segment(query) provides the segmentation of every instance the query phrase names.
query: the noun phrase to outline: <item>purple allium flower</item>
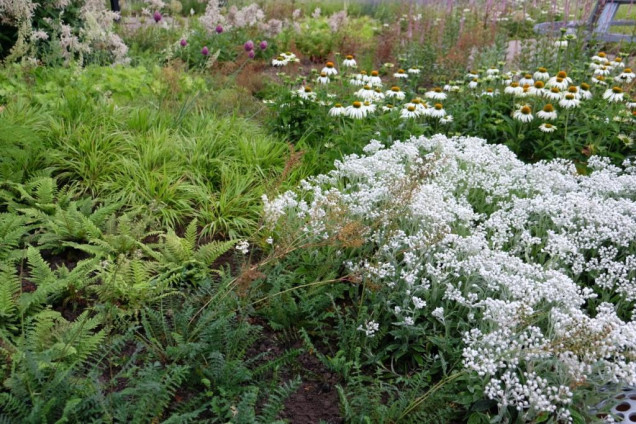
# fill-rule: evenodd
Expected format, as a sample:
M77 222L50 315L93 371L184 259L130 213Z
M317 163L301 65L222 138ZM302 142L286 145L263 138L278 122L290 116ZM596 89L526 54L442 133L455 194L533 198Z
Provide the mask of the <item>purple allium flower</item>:
M217 25L215 31L219 34L223 32L224 30L222 26L221 25Z
M244 50L248 52L253 50L254 46L254 44L252 40L248 40L244 45Z
M153 15L153 17L156 23L159 23L157 22L161 21L162 17L161 13L159 11L155 11Z
M181 39L180 44L183 48L184 47L187 45L187 40L185 39Z
M248 57L251 59L253 59L255 56L255 52L252 50L251 49L248 53Z
M209 50L207 46L204 46L201 51L201 54L205 56L208 56L209 54Z
M267 41L264 40L260 42L259 46L261 50L266 50L266 49L268 45Z

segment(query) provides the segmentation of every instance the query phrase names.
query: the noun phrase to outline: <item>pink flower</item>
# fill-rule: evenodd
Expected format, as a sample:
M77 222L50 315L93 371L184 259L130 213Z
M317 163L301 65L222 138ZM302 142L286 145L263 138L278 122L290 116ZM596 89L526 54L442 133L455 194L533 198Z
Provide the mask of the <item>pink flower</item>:
M248 57L251 59L253 59L255 56L255 52L252 50L251 49L248 53Z
M252 40L248 40L244 45L244 47L245 51L249 52L253 50L254 46L254 44Z
M224 30L222 26L221 25L217 25L215 31L219 34L223 32Z
M187 41L185 39L181 39L180 44L183 48L184 47L187 45Z
M207 46L204 46L201 51L202 55L207 56L209 55L209 50Z
M267 41L264 40L260 42L259 46L261 50L266 50L266 49L268 45Z
M153 17L156 23L159 23L157 22L161 21L162 17L161 13L159 11L155 11L153 15Z

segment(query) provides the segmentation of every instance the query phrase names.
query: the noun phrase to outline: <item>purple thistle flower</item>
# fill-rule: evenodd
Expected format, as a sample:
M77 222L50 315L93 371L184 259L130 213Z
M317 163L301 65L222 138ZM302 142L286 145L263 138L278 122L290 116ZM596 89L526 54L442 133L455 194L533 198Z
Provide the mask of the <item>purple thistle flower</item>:
M266 50L266 49L268 45L267 41L264 40L260 42L259 46L261 50Z
M253 59L255 56L255 52L252 50L251 49L248 53L248 57L251 59Z
M183 48L184 47L187 45L187 41L185 39L181 39L180 44Z
M201 51L201 54L205 56L208 56L209 54L209 50L207 46L204 46Z
M154 20L157 24L160 20L161 22L162 17L161 13L159 11L155 11L153 15Z
M254 46L254 44L252 40L248 40L244 45L244 50L248 52L253 50Z
M221 25L217 25L215 31L216 29L216 33L220 34L221 33L224 31L223 27Z

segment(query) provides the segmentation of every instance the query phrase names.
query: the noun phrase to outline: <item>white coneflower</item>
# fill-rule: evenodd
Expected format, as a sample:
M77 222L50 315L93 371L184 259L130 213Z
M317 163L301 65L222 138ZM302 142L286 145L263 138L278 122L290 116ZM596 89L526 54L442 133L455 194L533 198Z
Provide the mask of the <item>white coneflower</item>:
M398 86L394 86L390 88L392 89L386 91L385 93L386 97L391 98L395 98L399 100L403 100L405 98L405 94Z
M377 70L373 70L368 78L368 82L371 86L380 87L382 86L382 81Z
M325 72L321 72L320 76L317 78L317 82L325 85L329 83L331 81Z
M421 71L419 68L415 67L411 67L406 71L410 74L420 75Z
M382 92L380 88L375 88L374 91L375 92L374 96L373 101L379 101L384 99L385 98L385 94Z
M618 102L623 101L624 97L624 93L622 89L620 87L616 86L612 88L605 91L603 95L603 99L607 100L611 103L612 102Z
M537 117L546 120L556 120L558 115L552 104L546 104L541 111L537 112Z
M517 95L517 94L522 92L523 88L517 82L513 82L503 90L505 94Z
M561 39L554 42L554 46L558 48L566 48L568 45L568 41L564 39Z
M368 113L373 113L376 111L377 107L377 106L369 101L365 101L362 106L366 111Z
M415 104L417 112L423 115L427 114L429 107L428 103L424 102L419 98L414 98L416 99L411 100L411 104Z
M474 71L472 70L467 73L466 78L467 79L473 80L479 78L479 75L477 71Z
M532 111L530 107L531 106L525 105L519 109L514 111L513 116L513 118L519 121L526 123L531 122L533 119Z
M574 94L568 93L559 101L559 106L560 106L566 109L575 108L579 106L580 105L580 101Z
M447 115L445 116L438 121L442 124L448 124L452 122L453 122L453 116L451 115Z
M621 74L619 74L617 78L622 82L628 84L632 82L636 77L636 75L632 70L631 68L625 68Z
M473 89L477 88L477 87L479 83L478 79L473 79L468 85L469 88Z
M503 85L509 85L513 82L514 76L514 75L512 72L508 71L501 76L501 78Z
M487 75L498 75L500 71L498 70L500 69L496 68L493 67L486 70L486 72Z
M532 87L526 84L521 88L522 89L514 94L518 97L524 98L525 97L529 97L535 95L535 94Z
M536 80L545 81L549 80L550 77L548 71L547 73L547 69L543 67L539 67L535 73L533 74L533 78Z
M480 94L482 95L480 96L494 97L494 96L499 94L499 91L492 88L488 88Z
M532 95L537 96L543 96L545 91L544 86L545 86L543 82L539 80L534 83L533 87L530 88Z
M546 87L551 88L551 87L555 87L559 89L560 90L566 90L569 84L568 81L564 78L563 78L556 76L551 78L550 78L546 84Z
M595 70L599 68L600 66L604 66L600 63L596 62L592 62L589 64L589 68L594 71Z
M605 64L606 63L610 62L609 61L605 52L599 52L598 54L594 55L591 59L594 61Z
M571 86L567 88L567 93L575 95L576 98L580 100L581 96L579 88L576 86Z
M611 71L609 67L605 66L601 66L596 69L595 69L593 74L596 75L601 75L605 76L609 75Z
M357 63L353 56L348 54L342 64L344 67L355 68L357 67Z
M605 81L605 77L601 75L596 75L591 78L592 82L599 85L607 85L607 82Z
M350 117L354 119L362 119L366 117L368 112L366 108L363 108L362 102L358 101L354 101L352 105L348 106L345 111L344 115Z
M438 87L436 87L432 90L428 91L425 93L425 97L428 98L438 100L444 100L447 98L447 94L443 92L442 88Z
M407 104L401 111L400 116L403 119L412 119L416 118L420 115L417 111L415 105L411 104Z
M330 61L328 61L325 66L321 71L321 73L325 73L328 76L336 75L339 73L338 72L334 66L334 63Z
M364 80L364 75L360 73L358 74L354 74L350 80L349 81L350 84L353 85L358 86L362 86L366 84L366 83Z
M621 57L616 57L615 59L610 62L610 64L612 67L617 69L624 68L625 66L624 62L623 62Z
M293 62L298 62L300 61L294 53L290 52L286 52L280 54L288 63Z
M278 56L278 57L272 60L272 66L280 67L285 66L288 64L288 60L286 59L282 56Z
M593 96L592 91L591 93L589 84L585 83L581 83L580 87L579 88L579 92L581 99L588 100L586 99L591 99Z
M496 81L497 80L501 78L497 75L486 75L483 79L483 81L490 82Z
M359 90L354 93L356 96L361 98L366 101L366 100L370 100L374 99L375 95L375 92L373 88L369 85L365 85L362 89Z
M617 135L617 138L625 144L626 146L631 147L634 143L634 142L633 138L625 134L621 134ZM631 415L630 418L632 417Z
M297 96L301 97L303 99L307 100L311 100L315 99L316 95L316 93L308 86L304 86L299 89L295 92Z
M405 69L400 69L395 73L392 75L396 78L400 78L404 79L408 78L408 74L403 70Z
M390 112L395 110L394 106L391 104L387 104L383 106L382 109L385 112Z
M452 84L447 84L442 88L447 92L456 92L460 90L460 88L458 85Z
M539 126L539 130L540 130L545 133L551 133L557 130L557 127L549 123L544 123Z
M636 110L636 98L631 98L633 99L628 100L626 104L627 109L630 110Z
M328 115L333 117L346 115L346 109L339 103L337 103L329 110Z
M526 74L519 80L519 84L522 86L527 85L531 86L534 85L534 79L533 79L531 74Z
M436 103L432 108L429 108L428 115L429 116L435 118L440 119L446 116L446 112L443 107L444 106L440 103Z
M561 99L563 95L560 89L556 87L553 87L548 90L544 91L543 96L548 99L552 101L557 101Z

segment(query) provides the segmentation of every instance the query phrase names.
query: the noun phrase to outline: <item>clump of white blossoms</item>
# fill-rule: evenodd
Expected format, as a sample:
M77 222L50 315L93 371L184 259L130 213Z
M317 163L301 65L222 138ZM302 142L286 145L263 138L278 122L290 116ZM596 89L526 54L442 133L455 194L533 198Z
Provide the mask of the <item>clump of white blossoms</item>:
M244 255L247 255L249 252L249 242L245 240L241 240L236 244L235 249L239 252Z
M543 413L555 414L558 419L568 421L577 390L593 390L610 382L636 385L636 323L633 304L636 291L636 163L626 162L623 169L610 165L608 160L592 157L588 162L593 171L589 176L579 175L572 163L562 160L524 164L505 146L487 144L484 140L470 137L450 138L439 135L396 142L388 148L375 139L365 149L365 156L352 155L336 162L334 171L305 180L297 192L290 191L272 200L264 198L266 223L283 235L295 225L304 238L319 240L337 240L342 230L353 222L358 223L360 236L369 247L362 256L344 263L351 272L385 290L386 305L372 305L395 317L391 325L421 333L427 320L470 329L463 334L463 365L482 386L485 396L496 401L502 410L513 405L528 423ZM363 332L377 331L375 325L359 327Z

